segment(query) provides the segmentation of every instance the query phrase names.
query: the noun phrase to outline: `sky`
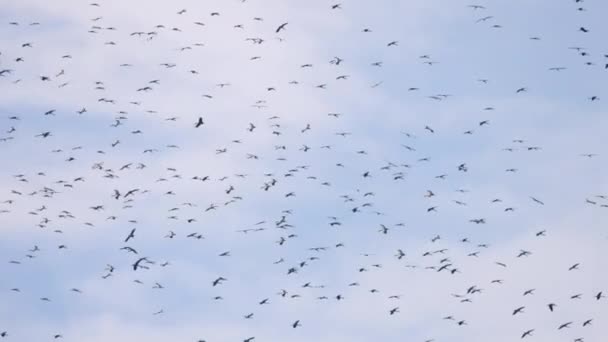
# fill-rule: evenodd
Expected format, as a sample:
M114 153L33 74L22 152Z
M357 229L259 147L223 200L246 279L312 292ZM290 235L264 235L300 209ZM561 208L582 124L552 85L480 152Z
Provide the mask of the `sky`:
M89 2L26 0L3 3L0 13L0 320L0 341L248 341L415 342L602 341L608 334L608 230L608 185L606 156L608 49L605 42L607 3L599 0L419 0L337 1L254 0L94 1Z

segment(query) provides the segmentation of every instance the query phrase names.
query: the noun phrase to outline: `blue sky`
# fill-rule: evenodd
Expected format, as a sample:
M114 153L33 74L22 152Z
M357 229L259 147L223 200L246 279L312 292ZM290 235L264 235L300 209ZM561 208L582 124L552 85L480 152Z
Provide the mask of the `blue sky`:
M343 1L339 10L326 0L298 1L97 1L98 6L63 1L27 0L5 4L0 15L0 70L11 69L0 80L0 152L5 161L0 169L0 332L7 341L52 341L59 333L63 341L241 341L252 336L256 341L514 341L533 328L529 341L599 341L606 335L607 301L593 296L608 292L605 217L608 207L605 157L607 53L604 42L606 3L597 0L575 1ZM111 198L115 190L141 189L129 198ZM132 270L138 257L149 257L149 269ZM131 33L156 31L153 39ZM134 227L136 237L125 244L124 240ZM228 280L215 287L211 283L220 276ZM473 284L483 292L466 294ZM263 44L253 44L248 38L263 38ZM547 310L548 303L557 303L555 313ZM524 313L512 315L513 310L523 305ZM45 198L43 188L58 192ZM528 257L517 257L521 250L532 252ZM199 116L206 124L194 129ZM137 256L120 248L133 247ZM571 320L571 328L556 329ZM49 130L50 138L35 137ZM262 190L274 178L276 185ZM483 217L485 224L470 223Z

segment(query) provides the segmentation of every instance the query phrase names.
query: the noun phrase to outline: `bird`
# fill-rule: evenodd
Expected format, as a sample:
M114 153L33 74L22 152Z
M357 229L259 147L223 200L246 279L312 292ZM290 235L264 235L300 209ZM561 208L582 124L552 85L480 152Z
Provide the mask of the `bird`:
M195 128L199 128L200 126L204 125L203 118L201 117L200 116L195 124Z
M129 241L131 239L135 237L135 234L136 228L133 228L125 239L124 241L125 243Z
M522 313L524 308L526 307L521 306L523 307L519 307L514 310L512 314L513 315L515 315L519 313Z
M521 339L526 338L524 337L532 336L532 334L534 331L534 329L533 329L525 331L521 336Z
M212 282L212 286L214 286L214 287L221 284L222 282L227 280L227 279L223 277L219 277Z
M147 257L142 257L144 258L139 258L132 266L134 271L137 271L138 268L145 268L145 266L141 266L140 264L145 261L148 261Z
M577 263L575 264L574 264L568 268L569 271L576 270L578 270L578 266L581 264Z
M287 22L285 23L284 23L280 25L279 25L275 31L275 33L279 33L280 31L285 29L288 24Z

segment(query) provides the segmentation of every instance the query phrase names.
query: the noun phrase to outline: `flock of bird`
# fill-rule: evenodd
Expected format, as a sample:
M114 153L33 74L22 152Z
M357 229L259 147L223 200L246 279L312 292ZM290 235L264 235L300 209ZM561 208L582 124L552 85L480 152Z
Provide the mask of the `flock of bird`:
M91 3L58 2L59 10L46 9L46 2L13 8L15 17L0 23L0 95L0 153L4 156L0 177L0 215L3 239L0 248L0 341L101 341L107 327L98 317L113 317L112 324L127 330L108 340L244 341L450 341L505 340L594 342L608 335L608 283L604 282L606 237L594 227L584 231L602 247L598 248L569 239L580 227L552 228L569 212L588 210L594 223L608 206L608 197L585 170L597 168L603 160L602 145L556 154L550 140L531 135L544 129L503 109L511 101L571 100L584 115L604 109L601 86L580 95L562 95L557 88L570 85L580 72L583 79L608 77L608 51L554 38L561 50L551 51L553 64L541 66L537 77L519 69L516 50L491 69L530 83L504 81L477 74L456 82L460 70L482 68L484 57L458 46L454 48L471 58L470 65L457 65L421 42L400 28L389 5L351 1L273 2L272 7L250 0L156 4L104 0ZM493 9L496 0L471 4L449 1L464 14L454 16L473 31L515 33L516 20L509 27ZM549 3L563 8L576 24L548 21L547 25L563 25L582 42L603 29L586 22L584 16L600 1L562 0ZM579 176L568 181L594 191L583 197L560 191L561 175L543 175L544 167ZM531 57L547 53L543 35L511 38ZM369 15L380 11L373 25L353 20L369 9ZM414 84L405 67L419 70L420 84ZM334 39L347 34L353 42ZM462 44L478 44L473 36ZM602 120L591 125L601 131Z

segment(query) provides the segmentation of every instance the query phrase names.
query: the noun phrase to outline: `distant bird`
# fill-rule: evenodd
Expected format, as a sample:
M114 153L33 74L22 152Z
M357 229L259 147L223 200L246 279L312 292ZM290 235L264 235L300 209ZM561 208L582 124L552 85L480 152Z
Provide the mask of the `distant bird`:
M128 235L124 241L125 243L129 241L131 239L135 237L135 234L136 228L133 228Z
M288 24L289 23L284 23L280 25L280 27L279 25L275 31L275 33L279 33L280 31L285 29L285 28Z
M570 269L568 269L569 271L576 270L577 270L579 265L581 264L577 263L575 264L568 268Z
M223 277L219 277L212 282L212 286L214 286L214 287L221 284L222 282L227 280L227 279Z
M145 257L138 259L132 266L135 272L139 268L145 268L145 266L142 267L140 264L144 261L148 261L149 260Z
M534 329L530 329L532 330L528 330L524 332L521 336L522 339L529 336L532 336L532 334L534 331Z
M543 204L545 203L539 200L534 197L530 197L533 201L541 205L545 205Z
M522 313L524 308L526 307L521 306L523 307L519 307L513 311L512 315L515 315L519 313Z

